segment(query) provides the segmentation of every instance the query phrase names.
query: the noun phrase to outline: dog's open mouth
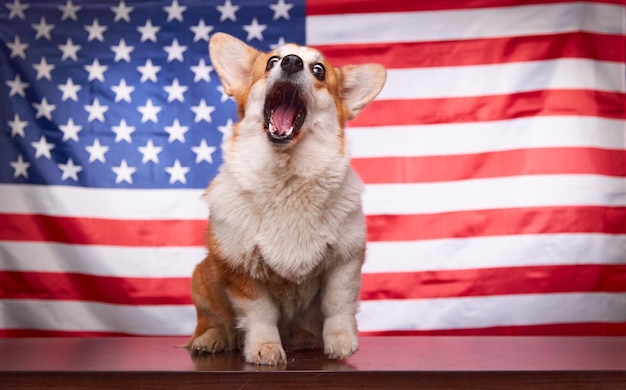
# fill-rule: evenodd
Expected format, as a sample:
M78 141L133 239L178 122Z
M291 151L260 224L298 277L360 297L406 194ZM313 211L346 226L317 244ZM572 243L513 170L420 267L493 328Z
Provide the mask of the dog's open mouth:
M273 86L266 96L264 111L264 125L267 132L268 139L276 145L280 145L292 142L305 121L306 113L306 106L297 87L290 83L286 82L279 82Z

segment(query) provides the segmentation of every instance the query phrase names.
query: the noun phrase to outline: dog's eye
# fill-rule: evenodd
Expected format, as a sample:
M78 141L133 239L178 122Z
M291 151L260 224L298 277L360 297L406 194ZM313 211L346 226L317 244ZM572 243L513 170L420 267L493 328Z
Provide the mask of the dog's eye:
M315 63L317 64L312 65L311 70L312 73L314 77L315 77L320 81L324 81L325 79L325 73L326 73L324 65L320 63Z
M266 70L267 71L271 70L274 66L280 62L280 60L278 56L271 56L267 63Z

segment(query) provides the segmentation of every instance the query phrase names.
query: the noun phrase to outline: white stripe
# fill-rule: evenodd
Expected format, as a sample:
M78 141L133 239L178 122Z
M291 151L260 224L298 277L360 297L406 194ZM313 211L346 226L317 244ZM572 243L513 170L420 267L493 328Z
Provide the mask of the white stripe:
M0 328L11 329L28 329L58 331L109 332L119 332L128 334L153 336L160 335L191 335L195 326L196 317L193 305L126 306L98 303L66 301L28 300L5 300L0 302L3 312L0 323Z
M360 331L457 329L515 325L537 325L555 323L598 322L626 322L626 293L569 293L565 294L544 294L409 300L366 301L361 303L358 319ZM5 300L0 302L4 310L0 328L96 332L119 332L137 335L190 335L195 325L195 311L192 305L126 306L97 303L30 300Z
M367 184L363 200L365 214L408 214L518 207L574 205L625 206L626 202L626 187L623 179L593 175L535 175L429 183L399 184ZM0 184L3 200L0 204L0 213L39 213L66 216L149 220L192 218L202 220L202 204L197 191L178 192L178 197L166 190L150 191L148 196L140 196L133 190L122 190L116 191L97 189L86 190L81 188L65 187L28 186ZM157 204L158 208L152 209L148 206Z
M449 329L482 328L498 326L511 326L538 325L556 323L570 323L601 322L616 323L626 321L626 293L566 293L564 294L540 294L430 299L404 300L368 301L361 302L360 311L357 315L360 331L403 330L438 330Z
M584 59L557 59L552 60L468 66L436 67L405 69L388 69L386 84L375 100L406 99L429 99L459 97L470 97L490 95L503 95L515 93L556 89L584 89L614 92L623 92L624 63L607 62Z
M539 116L500 121L401 126L390 126L350 128L348 134L353 158L449 155L500 151L531 148L568 147L590 147L621 150L626 149L626 121L592 117L570 116Z
M587 234L556 234L524 235L390 242L369 242L367 246L367 258L362 273L401 272L411 272L499 267L583 264L626 264L626 235ZM64 272L117 277L190 277L195 266L205 256L205 249L200 247L139 248L71 245L50 243L3 242L0 248L0 271Z
M435 41L492 38L513 36L536 35L583 31L611 34L624 34L624 7L617 5L593 3L569 3L508 7L434 11L371 13L306 16L306 41L308 45L319 45L421 41Z
M368 242L367 247L367 258L362 273L407 272L503 267L584 264L626 264L626 235L587 234L555 234L523 235L388 242ZM48 243L3 242L0 248L0 271L64 272L117 277L190 277L196 264L204 257L206 250L200 247L139 248L71 245Z
M626 206L626 187L624 179L595 175L575 175L536 175L466 180L447 182L407 184L385 184L367 185L364 197L364 210L366 214L374 215L383 214L422 214L455 211L527 207L560 206Z
M206 219L208 215L208 207L202 199L203 190L196 189L182 190L149 190L139 189L127 190L73 187L69 186L22 185L0 184L0 213L39 213L48 215L120 219L156 220L163 219Z
M121 247L89 245L70 245L53 243L25 242L10 242L4 241L0 246L0 271L68 272L103 276L122 277L190 277L196 264L200 262L206 254L206 249L202 247Z
M367 243L366 260L362 273L415 272L488 268L535 266L551 266L581 264L626 264L626 235L582 234L555 234L519 235L412 241L384 242L371 242Z

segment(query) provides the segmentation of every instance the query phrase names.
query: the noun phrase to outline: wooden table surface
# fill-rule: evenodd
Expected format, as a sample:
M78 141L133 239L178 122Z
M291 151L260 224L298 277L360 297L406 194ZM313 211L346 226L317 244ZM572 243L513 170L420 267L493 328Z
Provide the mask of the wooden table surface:
M463 387L476 388L545 388L626 389L626 337L361 337L361 351L344 362L329 360L319 351L288 352L288 364L278 367L268 367L245 364L238 352L195 357L179 346L185 342L184 338L28 338L0 339L0 388L28 388L35 386L52 388L81 387L117 388L133 386L155 388L169 388L181 386L188 388L314 388L437 388Z

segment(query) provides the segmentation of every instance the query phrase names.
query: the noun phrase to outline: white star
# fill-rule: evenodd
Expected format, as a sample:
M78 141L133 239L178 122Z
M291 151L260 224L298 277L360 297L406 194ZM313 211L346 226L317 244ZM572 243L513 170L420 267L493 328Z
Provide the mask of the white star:
M269 45L270 49L274 50L275 49L285 44L286 43L283 36L281 36L278 41L277 43Z
M129 167L125 159L124 158L121 162L120 166L112 167L113 172L116 174L116 179L115 181L117 185L123 181L126 181L127 183L132 184L132 175L138 170L134 167Z
M163 147L156 147L151 139L149 139L145 147L139 147L138 149L143 156L142 159L142 163L144 164L151 161L157 164L159 163L158 154L162 151Z
M91 163L97 160L105 164L105 158L104 154L109 150L109 147L101 145L99 139L95 139L93 144L90 146L86 146L85 148L90 155L89 158L89 162Z
M11 168L12 166L15 170L14 175L13 173L13 178L17 178L20 176L24 176L27 180L28 176L28 172L27 171L31 164L27 162L24 161L22 155L18 155L18 156L16 161L10 162Z
M45 137L45 136L42 135L39 141L35 142L31 142L31 147L32 145L35 149L35 158L39 158L39 157L43 156L49 159L51 159L51 155L50 151L55 147L53 143L48 143Z
M207 26L205 23L204 19L200 19L198 25L194 26L191 26L190 29L194 33L194 37L193 42L196 42L200 40L209 41L209 36L210 32L215 28L212 26Z
M163 7L163 10L168 13L167 22L169 22L173 20L177 20L181 22L183 22L183 15L182 17L183 12L187 10L187 6L180 6L178 2L178 0L173 0L172 5Z
M75 181L78 181L78 172L83 170L82 166L75 165L71 157L66 164L58 164L58 166L62 171L61 181L66 180L70 178Z
M257 20L257 18L253 18L252 23L249 25L243 25L243 29L248 33L246 40L250 41L255 38L261 41L263 40L263 36L262 33L267 27L267 25L260 25Z
M50 80L52 79L51 72L55 67L56 66L52 64L48 64L46 58L42 57L39 64L33 64L33 68L37 71L36 80L38 80L42 78L47 78L45 79Z
M13 17L17 17L23 20L25 19L25 16L24 11L29 8L29 5L25 4L21 4L20 0L15 0L14 2L10 4L6 4L6 7L10 10L9 19L12 19Z
M169 184L173 184L178 181L186 185L186 179L185 175L189 172L190 168L181 166L180 161L176 159L173 166L165 168L166 172L171 175L170 176Z
M63 136L62 141L66 141L70 139L75 140L73 141L79 142L78 132L82 131L82 126L76 125L71 117L69 119L66 125L60 125L59 128L63 132Z
M222 134L222 141L224 141L228 139L232 133L233 127L233 123L232 119L228 119L226 124L223 126L218 126L218 132L219 130Z
M212 123L211 113L215 110L215 106L207 106L207 105L204 99L201 99L199 106L192 106L191 109L195 114L194 124L206 119L207 123Z
M273 20L277 20L281 17L283 17L288 20L290 19L289 12L293 6L293 4L287 4L282 0L278 0L278 3L274 4L270 4L269 6L274 12Z
M15 113L13 121L8 121L8 124L11 129L11 136L14 137L18 135L22 136L20 137L25 137L25 133L24 130L28 124L29 123L25 121L21 121L19 114Z
M47 24L45 18L46 17L41 17L39 24L31 24L32 28L35 29L36 33L35 38L36 40L42 37L48 40L51 40L51 31L54 29L55 25L53 24Z
M50 104L47 102L47 98L43 96L41 103L33 103L33 107L37 110L35 117L36 118L44 117L49 120L52 120L52 112L56 109L56 105Z
M178 40L174 38L172 45L168 46L164 46L164 51L168 53L167 62L170 62L174 60L179 60L177 61L183 62L183 53L187 50L187 46L183 46L179 45Z
M98 80L102 82L105 81L104 77L104 73L109 67L100 64L97 58L93 61L92 65L88 65L84 66L85 70L89 73L87 81Z
M119 84L116 86L112 86L111 88L116 94L115 98L115 102L120 102L118 101L124 100L130 103L132 102L130 94L135 90L135 86L127 86L125 79L121 79Z
M200 60L197 66L191 66L190 68L194 75L194 82L198 82L200 80L205 80L206 82L210 82L210 72L214 70L212 66L207 66L204 59L200 59Z
M106 26L101 26L97 18L93 20L92 25L85 25L84 28L89 34L87 38L88 42L95 39L101 42L104 42L104 38L103 33L109 28Z
M77 53L79 49L80 51L81 46L79 45L74 45L74 44L71 38L68 38L65 44L64 45L60 45L56 46L63 52L61 59L62 61L68 58L70 58L75 61L77 61Z
M225 0L225 2L223 6L216 6L217 10L221 13L220 19L220 23L227 19L229 19L236 23L237 19L235 14L240 8L240 6L233 6L231 2L231 0Z
M151 59L147 59L145 66L138 66L137 69L142 75L140 82L145 82L146 80L150 80L156 83L157 81L157 73L161 70L161 66L153 66Z
M6 83L10 88L9 96L11 97L12 96L16 94L21 95L19 96L25 97L25 90L30 84L21 80L21 76L18 72L14 80L10 80L6 81Z
M217 91L221 93L220 101L223 103L229 99L233 100L232 99L232 97L227 94L224 89L222 85L220 85L216 87Z
M215 152L217 148L212 146L208 146L205 139L202 140L199 146L195 146L190 149L196 154L196 158L195 163L199 163L203 161L207 161L209 163L213 163L211 154Z
M123 140L128 143L132 143L131 134L135 131L135 127L131 126L128 126L125 119L121 119L119 126L112 126L112 130L116 135L115 142L117 143Z
M67 0L66 4L65 6L61 5L60 4L57 8L64 13L63 14L61 20L69 19L67 18L74 20L72 21L77 21L77 12L83 7L81 6L74 6L72 0Z
M62 92L62 101L64 101L68 99L71 99L75 101L79 101L78 100L77 92L83 87L80 85L75 85L72 80L71 78L68 78L66 83L64 84L59 85L58 87Z
M177 140L181 142L181 143L185 143L185 139L184 134L188 131L189 127L185 126L181 126L181 125L178 119L175 119L172 126L165 126L165 131L169 134L168 143L171 143Z
M188 90L188 86L181 86L176 78L170 86L165 86L164 89L168 94L168 103L175 100L179 100L180 102L184 102L183 94Z
M98 98L95 98L93 103L90 105L85 105L84 108L89 114L87 121L91 122L96 119L104 123L105 121L104 117L104 113L108 111L109 107L107 106L100 105Z
M137 27L137 29L141 34L140 42L143 42L149 40L153 42L157 42L157 40L156 33L160 31L161 27L155 26L153 26L151 21L152 20L148 19L145 25L140 27Z
M154 123L158 123L157 115L163 108L159 106L154 106L151 100L152 99L148 99L145 106L138 106L138 111L142 113L142 118L141 122L144 123L150 120L154 122Z
M127 22L130 22L130 14L134 9L134 7L127 7L124 0L120 0L119 5L115 7L110 7L110 10L114 12L115 13L114 22L116 22L120 20L123 20Z
M5 45L11 49L10 58L19 57L23 59L26 59L26 55L25 51L28 47L29 45L21 42L20 38L19 36L15 36L13 42L9 42Z
M131 62L130 53L134 50L134 46L127 46L124 39L122 38L117 46L111 46L111 49L115 54L114 62L119 62L120 60L124 60L127 62Z

